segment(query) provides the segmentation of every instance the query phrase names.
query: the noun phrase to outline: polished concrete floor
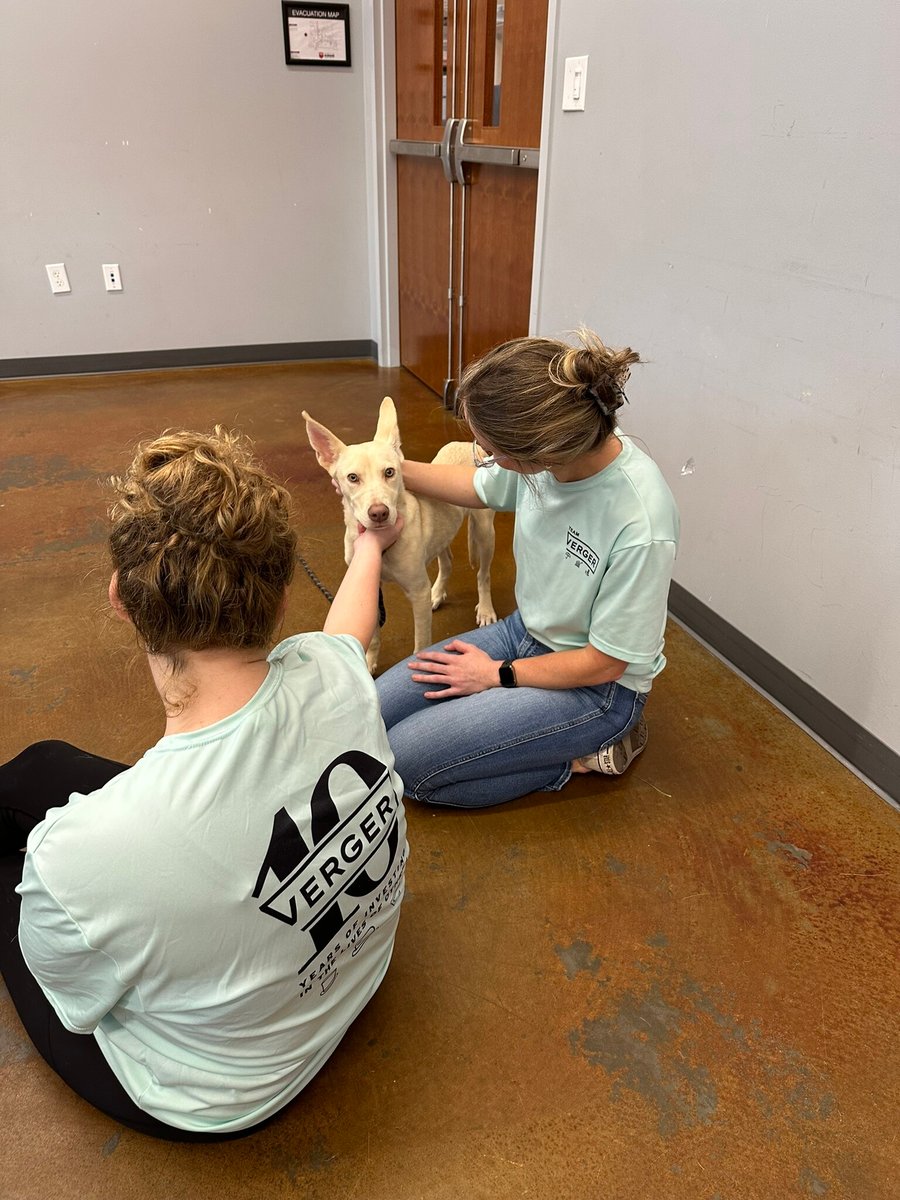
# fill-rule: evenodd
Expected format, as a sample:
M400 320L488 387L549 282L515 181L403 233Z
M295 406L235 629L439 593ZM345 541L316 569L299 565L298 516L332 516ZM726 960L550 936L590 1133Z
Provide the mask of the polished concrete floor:
M561 794L536 796L481 814L411 808L409 885L393 965L382 988L317 1079L280 1120L250 1139L212 1147L161 1144L120 1128L74 1096L32 1050L5 995L0 998L0 1195L5 1200L291 1198L310 1200L467 1200L471 1198L741 1200L800 1197L884 1200L898 1195L898 814L680 628L671 626L669 663L648 707L651 741L631 772L619 780L576 777ZM290 483L309 565L332 591L342 572L340 506L307 445L300 413L303 407L350 441L368 438L382 394L396 397L408 456L431 454L455 429L435 399L406 374L356 361L0 383L0 759L41 737L61 737L129 762L162 733L161 710L127 632L107 616L103 477L127 464L134 442L170 426L236 425L254 437L262 460ZM460 542L451 600L435 618L436 637L470 627L476 588ZM289 602L288 631L321 626L327 601L300 571ZM402 597L388 587L383 664L400 657L410 646L411 620ZM504 614L513 604L509 519L502 517L495 574L495 601Z

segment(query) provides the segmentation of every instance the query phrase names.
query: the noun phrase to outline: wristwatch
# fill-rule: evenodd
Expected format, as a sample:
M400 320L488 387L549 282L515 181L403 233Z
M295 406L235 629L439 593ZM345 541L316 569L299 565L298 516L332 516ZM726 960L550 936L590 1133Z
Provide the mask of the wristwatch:
M500 665L499 672L499 676L500 686L507 688L513 688L517 687L517 680L515 670L513 664L513 660L506 660Z

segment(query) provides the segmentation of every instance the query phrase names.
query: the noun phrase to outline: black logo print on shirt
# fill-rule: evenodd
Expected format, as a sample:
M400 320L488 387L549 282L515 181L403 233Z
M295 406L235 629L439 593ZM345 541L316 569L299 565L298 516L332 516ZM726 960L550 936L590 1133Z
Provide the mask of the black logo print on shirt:
M599 564L599 556L580 536L574 528L569 526L567 531L566 542L566 559L576 559L577 565L584 567L589 575L593 575L596 571Z
M280 883L260 902L260 911L289 925L299 925L311 940L311 953L301 972L313 961L360 908L358 901L376 891L390 872L397 853L399 838L398 812L399 802L385 765L363 751L349 751L333 759L317 781L310 802L311 847L283 806L275 815L269 844L252 895L255 900L262 895L270 871ZM332 773L340 765L349 766L366 786L366 793L348 816L342 820L330 790ZM387 847L387 862L376 878L369 872L369 864L381 847Z

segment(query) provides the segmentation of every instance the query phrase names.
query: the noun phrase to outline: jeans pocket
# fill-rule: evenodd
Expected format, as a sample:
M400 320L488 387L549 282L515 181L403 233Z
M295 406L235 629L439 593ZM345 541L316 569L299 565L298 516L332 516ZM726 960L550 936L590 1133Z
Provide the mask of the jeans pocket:
M539 642L532 636L526 632L523 635L516 648L516 658L523 658L536 657L555 652L551 648Z

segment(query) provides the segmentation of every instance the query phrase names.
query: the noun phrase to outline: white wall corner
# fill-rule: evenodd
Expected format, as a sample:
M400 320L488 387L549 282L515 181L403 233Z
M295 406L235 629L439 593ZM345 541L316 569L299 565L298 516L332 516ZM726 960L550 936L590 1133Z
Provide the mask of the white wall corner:
M529 316L529 332L532 337L541 333L541 296L543 253L551 147L551 128L553 112L553 99L556 88L556 69L558 17L560 0L548 0L547 27L542 108L539 175L538 181L530 309Z
M397 213L395 164L388 147L396 128L395 51L395 0L373 0L372 4L363 5L363 59L366 136L367 224L368 228L371 336L377 345L379 366L391 367L400 365L399 332L399 300L397 270Z

